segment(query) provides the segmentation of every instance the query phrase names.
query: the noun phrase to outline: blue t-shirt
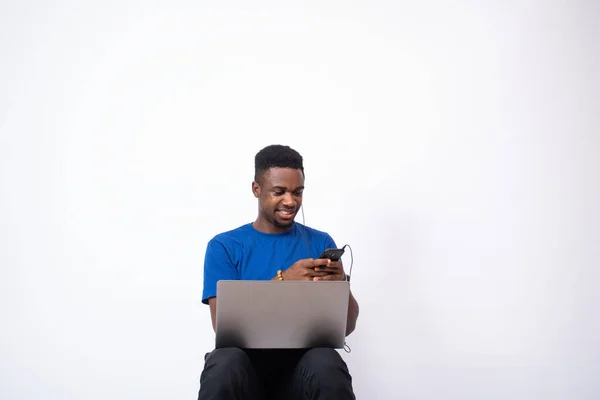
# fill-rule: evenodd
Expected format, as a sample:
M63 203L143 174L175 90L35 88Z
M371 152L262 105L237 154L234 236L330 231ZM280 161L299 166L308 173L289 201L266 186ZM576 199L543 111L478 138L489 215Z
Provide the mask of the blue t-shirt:
M299 260L307 258L318 258L323 251L328 248L335 248L336 244L329 234L301 224L295 221L291 229L283 233L269 234L258 231L249 223L232 230L218 234L209 241L207 246L204 263L204 284L202 302L208 305L208 298L216 296L216 285L218 280L269 280L276 276L278 269L285 270Z

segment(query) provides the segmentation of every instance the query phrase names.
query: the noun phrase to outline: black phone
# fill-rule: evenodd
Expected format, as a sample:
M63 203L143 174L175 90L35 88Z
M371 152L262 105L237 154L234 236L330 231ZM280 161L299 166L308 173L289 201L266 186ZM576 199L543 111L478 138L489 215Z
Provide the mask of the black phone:
M329 249L324 250L324 251L319 258L326 258L331 260L332 261L339 261L343 254L344 254L345 250L343 249L327 248Z

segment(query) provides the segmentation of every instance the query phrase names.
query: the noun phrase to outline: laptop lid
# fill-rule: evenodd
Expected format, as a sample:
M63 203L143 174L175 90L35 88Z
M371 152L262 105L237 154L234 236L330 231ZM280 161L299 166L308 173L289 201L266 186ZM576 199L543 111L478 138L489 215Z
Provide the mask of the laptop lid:
M291 349L321 347L340 348L344 347L349 297L349 283L345 281L274 281L223 280L217 282L216 319L216 348L231 347L250 349Z

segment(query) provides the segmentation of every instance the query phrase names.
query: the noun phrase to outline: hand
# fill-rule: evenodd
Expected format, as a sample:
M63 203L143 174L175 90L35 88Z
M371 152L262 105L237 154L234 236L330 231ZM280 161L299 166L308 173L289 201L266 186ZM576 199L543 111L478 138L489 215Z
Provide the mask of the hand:
M325 267L315 267L315 271L320 272L327 272L327 275L323 276L315 276L313 280L318 281L323 281L328 280L326 281L341 280L346 280L346 276L341 261L331 261L329 265Z
M326 269L333 263L328 259L322 258L314 259L311 258L307 259L303 259L299 260L282 273L284 280L315 280L315 278L324 278L328 276L330 272Z

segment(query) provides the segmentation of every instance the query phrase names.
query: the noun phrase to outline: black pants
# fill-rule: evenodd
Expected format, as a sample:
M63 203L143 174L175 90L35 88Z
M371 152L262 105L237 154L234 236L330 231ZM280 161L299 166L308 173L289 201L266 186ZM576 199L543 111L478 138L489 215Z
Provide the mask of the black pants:
M199 400L260 400L264 399L299 400L324 400L328 399L343 400L355 400L352 385L352 380L346 364L336 350L328 348L316 348L308 350L243 350L235 348L220 348L206 355L204 368L200 380Z

